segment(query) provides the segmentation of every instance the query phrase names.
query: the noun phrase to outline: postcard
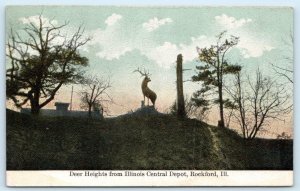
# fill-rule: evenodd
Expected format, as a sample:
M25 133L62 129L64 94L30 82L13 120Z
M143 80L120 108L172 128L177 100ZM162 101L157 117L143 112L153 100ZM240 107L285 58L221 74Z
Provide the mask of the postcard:
M139 186L293 186L293 9L292 7L266 7L142 6L6 6L6 78L7 186Z

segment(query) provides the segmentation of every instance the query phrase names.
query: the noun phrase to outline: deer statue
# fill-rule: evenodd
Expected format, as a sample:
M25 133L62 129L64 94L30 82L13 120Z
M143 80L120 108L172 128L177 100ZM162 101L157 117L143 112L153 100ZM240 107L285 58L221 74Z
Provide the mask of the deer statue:
M145 102L145 97L149 98L148 99L148 107L149 105L149 99L150 99L153 105L154 108L155 106L155 102L157 97L156 93L149 88L148 87L148 82L152 81L151 80L149 77L150 75L148 71L147 73L145 69L143 73L139 68L136 70L133 71L135 72L139 72L142 76L143 77L144 75L144 79L143 79L141 87L144 98L144 104Z

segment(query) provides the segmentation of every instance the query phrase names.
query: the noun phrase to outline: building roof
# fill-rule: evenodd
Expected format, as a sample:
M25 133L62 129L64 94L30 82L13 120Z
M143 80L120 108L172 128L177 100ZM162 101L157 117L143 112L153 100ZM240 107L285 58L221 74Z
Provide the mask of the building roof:
M68 106L70 103L60 102L55 102L55 106L60 105Z

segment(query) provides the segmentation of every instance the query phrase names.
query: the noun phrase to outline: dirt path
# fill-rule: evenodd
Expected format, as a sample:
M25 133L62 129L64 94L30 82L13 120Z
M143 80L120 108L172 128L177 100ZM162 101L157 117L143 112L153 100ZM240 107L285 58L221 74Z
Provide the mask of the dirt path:
M220 140L217 136L216 133L211 129L215 127L209 127L208 129L210 133L212 145L212 154L215 156L217 156L217 161L220 167L220 169L231 169L231 165L228 159L223 152L221 146Z

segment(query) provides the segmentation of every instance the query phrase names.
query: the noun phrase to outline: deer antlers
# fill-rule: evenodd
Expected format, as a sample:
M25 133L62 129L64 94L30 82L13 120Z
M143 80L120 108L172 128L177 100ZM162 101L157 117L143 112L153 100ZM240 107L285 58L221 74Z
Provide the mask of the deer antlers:
M140 76L145 76L146 77L150 76L150 75L149 71L146 71L145 68L143 73L138 67L137 69L132 72L138 72L142 75Z

